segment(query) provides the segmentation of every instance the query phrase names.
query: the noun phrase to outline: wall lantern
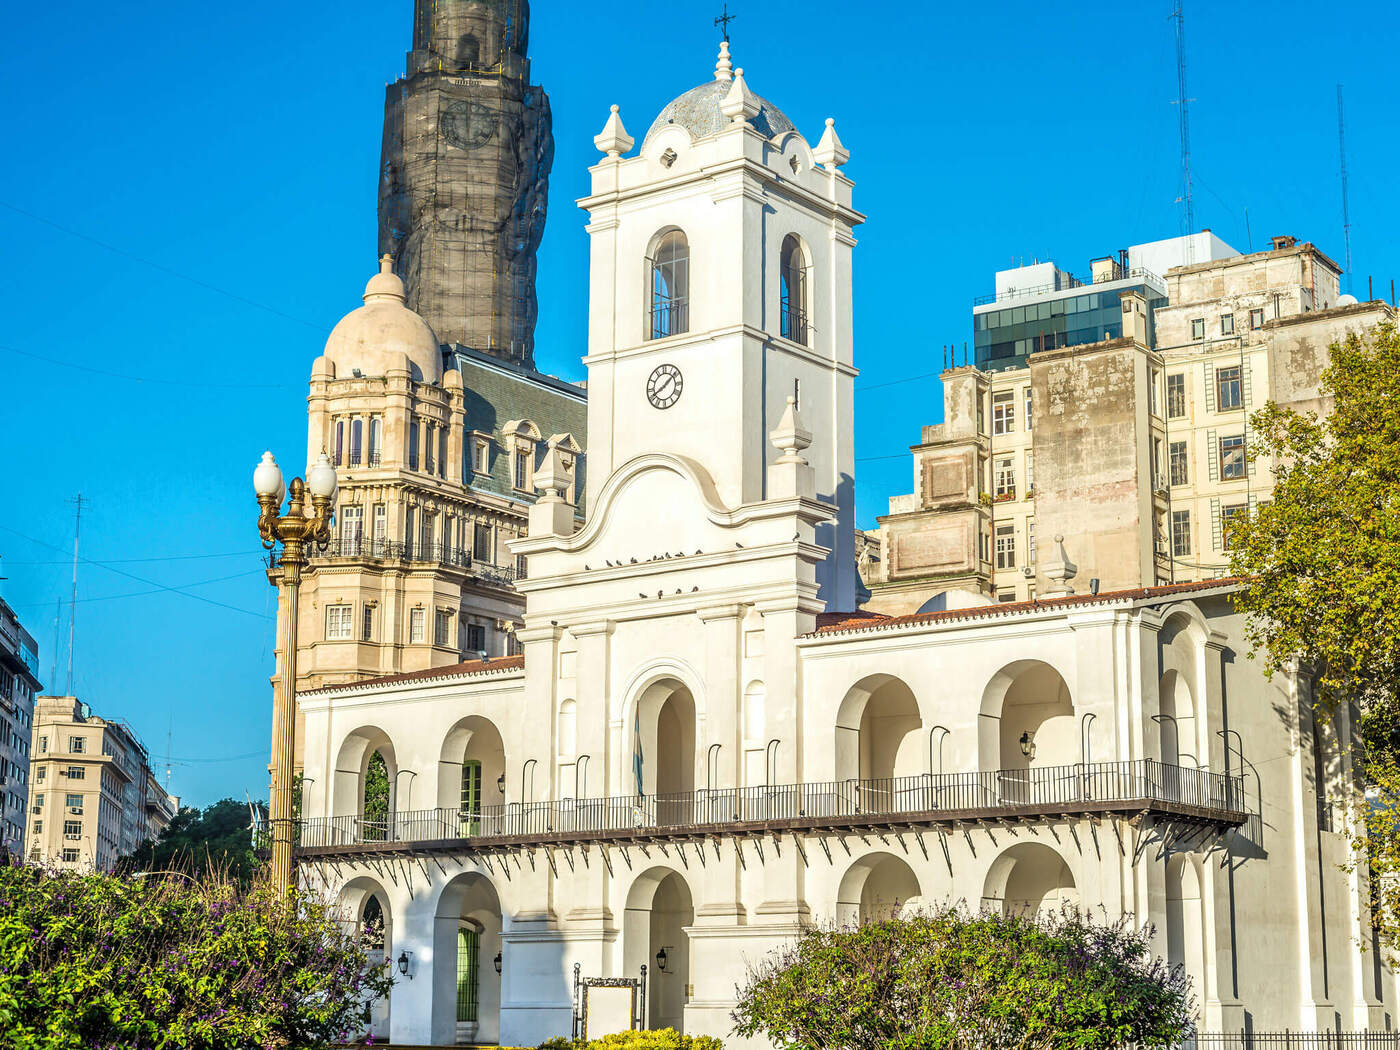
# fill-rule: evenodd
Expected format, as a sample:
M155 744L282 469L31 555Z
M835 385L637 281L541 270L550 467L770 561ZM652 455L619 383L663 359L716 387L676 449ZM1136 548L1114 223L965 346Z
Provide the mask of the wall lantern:
M656 953L657 968L661 972L666 972L667 956L667 952L664 946Z
M502 956L502 952L498 951L493 960L495 972L499 975L502 973L502 967L503 961Z
M409 973L411 964L410 954L407 950L403 950L397 960L397 966L401 975L408 977L409 980L413 979L413 975Z
M503 771L498 777L496 782L499 792L504 796L505 790L505 774Z
M1019 744L1021 752L1026 758L1033 758L1035 751L1035 746L1031 732L1028 730L1022 733L1019 739Z

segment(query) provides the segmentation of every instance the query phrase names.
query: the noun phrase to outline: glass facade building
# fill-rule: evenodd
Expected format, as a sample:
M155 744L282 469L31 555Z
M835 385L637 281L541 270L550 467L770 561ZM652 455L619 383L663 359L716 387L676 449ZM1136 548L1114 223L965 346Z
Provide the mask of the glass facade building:
M1047 349L1086 344L1122 336L1120 296L1123 291L1139 291L1148 301L1149 346L1155 342L1151 311L1166 305L1165 288L1156 278L1137 277L1098 284L1082 284L1076 287L1032 296L1009 298L974 309L974 361L980 370L1026 367L1029 354Z

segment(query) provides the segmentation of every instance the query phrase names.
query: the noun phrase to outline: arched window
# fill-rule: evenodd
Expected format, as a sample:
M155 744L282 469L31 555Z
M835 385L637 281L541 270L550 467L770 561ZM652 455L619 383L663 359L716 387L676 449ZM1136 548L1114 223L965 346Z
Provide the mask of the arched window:
M467 836L480 834L482 797L482 763L477 760L467 760L462 763L459 819L460 817L460 834Z
M685 234L674 229L661 237L648 261L650 280L650 311L649 338L656 339L688 332L689 249Z
M804 345L808 342L807 268L804 251L798 238L789 234L782 244L780 267L780 297L781 335L785 338Z

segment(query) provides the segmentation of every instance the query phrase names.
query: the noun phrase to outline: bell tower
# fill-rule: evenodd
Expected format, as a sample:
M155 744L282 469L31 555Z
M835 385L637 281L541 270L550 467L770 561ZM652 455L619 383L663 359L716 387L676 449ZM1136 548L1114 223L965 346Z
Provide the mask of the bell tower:
M770 468L780 454L770 439L791 400L815 438L804 453L814 472L816 498L832 507L834 518L818 530L817 542L831 551L817 575L827 609L856 609L854 521L852 266L853 230L864 218L851 207L852 182L839 171L849 158L829 119L815 150L778 108L749 89L742 70L733 69L726 41L711 79L676 99L654 120L636 155L616 106L594 142L605 157L592 168L592 193L579 203L590 215L589 447L591 476L598 480L653 452L682 457L704 466L723 505L736 509L770 499Z
M413 43L404 77L387 88L379 196L379 251L392 255L404 284L409 308L421 315L446 343L458 343L532 369L537 302L535 290L536 254L544 229L553 145L549 100L543 89L530 83L528 0L415 0Z

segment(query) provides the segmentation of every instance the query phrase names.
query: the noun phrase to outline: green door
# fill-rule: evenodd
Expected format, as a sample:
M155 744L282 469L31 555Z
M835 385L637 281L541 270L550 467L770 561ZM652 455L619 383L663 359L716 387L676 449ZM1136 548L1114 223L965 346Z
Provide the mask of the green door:
M463 763L462 769L460 807L460 835L471 836L481 834L481 811L482 767L480 761L468 760Z
M480 934L474 927L459 927L458 936L457 980L457 1009L456 1018L458 1022L474 1022L478 1020L479 980L479 948Z

